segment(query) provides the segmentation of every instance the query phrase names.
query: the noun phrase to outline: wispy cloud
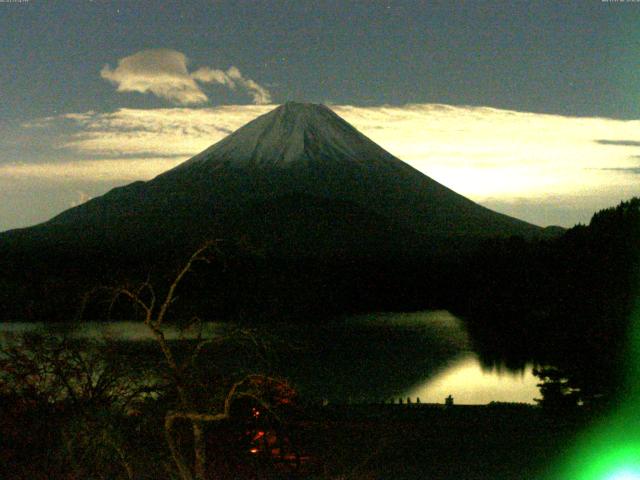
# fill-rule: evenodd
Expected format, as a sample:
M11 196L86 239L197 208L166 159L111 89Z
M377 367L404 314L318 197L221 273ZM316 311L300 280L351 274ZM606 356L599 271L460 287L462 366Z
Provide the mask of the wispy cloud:
M183 53L169 49L152 49L141 51L118 60L117 67L113 69L108 65L104 66L100 73L101 77L117 86L117 91L124 92L150 93L180 105L189 105L204 104L209 100L207 95L198 83L213 83L226 86L234 90L240 89L246 92L253 100L254 104L267 104L271 102L271 95L269 91L253 80L244 76L237 67L231 66L227 71L203 67L191 73L187 69L188 59Z
M630 140L614 140L600 139L595 142L604 145L621 146L625 146L640 147L640 141Z
M640 193L636 178L623 171L613 172L595 171L594 168L617 167L637 167L637 147L626 144L613 146L595 142L603 137L615 141L640 141L640 121L627 121L604 118L585 118L512 111L483 107L420 104L401 107L374 107L368 108L344 106L333 107L337 112L378 143L419 170L455 190L480 201L490 198L543 198L549 195L591 195L609 185L632 186Z
M251 79L243 76L237 67L233 66L225 71L212 69L205 67L199 69L191 74L192 78L204 83L216 83L227 86L234 90L239 87L245 89L252 98L255 104L267 104L271 103L272 99L270 92Z
M587 221L593 210L614 204L631 195L640 195L638 176L638 145L640 141L640 121L627 121L604 118L581 118L501 110L484 107L421 104L398 107L360 107L345 105L331 105L332 109L365 134L399 158L443 184L476 201L534 222L571 224L576 221ZM203 150L257 116L270 110L273 106L255 105L232 105L208 108L120 109L109 113L82 112L35 120L25 127L23 134L55 136L54 162L42 157L36 162L17 162L0 156L0 182L34 179L51 184L66 182L69 192L67 203L75 200L80 189L94 196L100 193L97 184L112 185L140 179L147 180ZM229 81L225 75L208 72L210 76L219 75L219 82Z
M640 167L630 167L628 168L605 168L599 169L605 171L621 172L633 174L640 174Z
M175 157L186 158L206 148L272 107L245 105L247 106L228 106L212 108L171 108L144 110L140 109L120 109L115 112L82 116L62 115L59 120L76 122L77 131L64 137L59 143L60 147L75 152L79 155L105 158L121 158L128 155L138 156Z
M18 180L35 179L56 183L85 181L96 182L129 182L141 179L148 179L153 176L175 166L180 163L183 159L165 158L146 158L107 159L103 160L74 160L51 163L9 163L0 165L0 179L14 179Z
M601 118L578 118L501 110L483 107L458 107L434 104L422 104L400 107L377 107L331 106L336 112L393 154L439 181L464 194L480 198L586 191L614 182L624 182L624 171L637 167L637 148L632 144L640 135L640 121L626 121ZM75 130L58 138L58 149L79 161L106 159L132 163L148 156L149 175L159 166L185 159L208 147L257 116L271 110L271 106L246 105L206 108L121 109L108 113L85 112L68 114L48 119L51 126L62 123L75 125ZM604 144L600 139L605 135L610 139ZM91 169L81 168L81 172L89 173ZM613 149L610 142L617 142Z

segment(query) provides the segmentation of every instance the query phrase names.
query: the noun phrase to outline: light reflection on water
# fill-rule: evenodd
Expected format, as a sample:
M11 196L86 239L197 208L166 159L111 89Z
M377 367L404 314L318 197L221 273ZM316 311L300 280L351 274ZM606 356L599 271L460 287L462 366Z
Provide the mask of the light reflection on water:
M531 365L526 366L523 372L501 371L497 369L488 370L483 368L476 354L469 351L462 353L443 370L424 382L406 391L403 398L411 398L414 402L418 396L422 403L443 403L447 395L452 395L455 403L464 404L486 404L492 401L502 402L535 403L533 398L539 398L540 394L537 385L539 379L533 375Z
M85 324L80 324L73 333L76 338L101 339L106 339L118 341L128 341L132 342L141 341L150 341L154 340L153 334L148 327L141 322L116 322L100 323L92 322ZM174 326L167 325L163 329L166 340L191 339L197 338L198 333L195 327L182 331ZM202 324L202 338L213 338L223 334L225 328L224 324L211 322L207 322Z
M530 365L521 373L483 369L476 354L472 352L468 335L461 320L444 311L409 313L384 313L355 316L333 326L314 326L287 325L266 327L265 332L278 338L289 347L293 344L302 352L285 362L282 374L297 382L302 389L310 393L337 401L351 398L355 401L378 401L392 396L415 401L418 396L423 403L443 403L447 395L452 395L456 404L485 404L492 401L533 403L539 392ZM79 339L106 340L125 342L152 342L153 337L149 329L141 322L121 322L105 323L87 322L78 324L58 325L30 324L22 323L0 324L0 345L4 342L2 333L19 334L38 331L47 334L66 334ZM224 336L230 325L210 322L203 324L202 334L204 338ZM195 329L183 332L174 327L165 326L166 339L195 338L197 333Z
M150 329L143 322L123 321L117 322L90 322L71 324L17 323L8 323L0 324L0 346L2 342L2 334L17 335L28 333L40 333L50 335L68 335L72 338L81 339L89 339L98 341L105 340L131 342L153 341L154 337ZM195 338L199 334L194 327L183 331L174 326L168 325L163 328L166 340L191 339ZM211 338L222 335L225 329L225 324L209 322L202 325L202 338Z

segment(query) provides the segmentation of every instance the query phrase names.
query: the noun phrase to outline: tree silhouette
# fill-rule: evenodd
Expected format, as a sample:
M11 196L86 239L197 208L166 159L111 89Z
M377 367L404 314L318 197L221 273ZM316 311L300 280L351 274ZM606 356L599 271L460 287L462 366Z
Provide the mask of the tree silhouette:
M572 386L569 379L566 374L556 367L547 366L533 369L533 374L540 378L541 382L536 385L540 388L542 399L535 399L538 404L545 408L552 409L565 409L578 406L580 399L580 390Z
M283 401L294 393L286 383L280 380L262 375L248 375L232 384L224 396L222 405L215 408L211 399L201 393L208 388L202 382L197 380L194 374L196 361L205 348L216 340L202 338L202 321L195 316L186 327L197 326L197 340L183 360L179 360L165 337L166 318L172 304L176 301L178 289L186 276L192 271L195 264L200 262L209 263L213 260L212 253L219 253L216 241L211 241L204 244L194 252L172 281L163 299L159 301L154 287L148 279L135 289L121 287L113 289L112 305L119 297L124 297L143 312L143 323L149 328L161 350L169 373L177 394L178 404L176 409L167 411L164 418L165 437L173 459L182 480L204 480L207 476L207 444L205 436L205 423L220 423L231 418L233 403L241 399L250 399L262 409L263 414L278 417L271 402ZM193 467L189 466L175 438L175 423L181 420L190 423L192 432L193 446ZM273 391L278 392L274 399Z

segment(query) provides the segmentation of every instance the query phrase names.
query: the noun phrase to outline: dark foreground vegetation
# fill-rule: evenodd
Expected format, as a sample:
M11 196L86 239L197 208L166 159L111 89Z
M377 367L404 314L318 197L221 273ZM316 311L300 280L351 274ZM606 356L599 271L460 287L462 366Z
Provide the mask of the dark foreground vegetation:
M183 369L174 373L167 363L145 362L143 355L132 369L132 355L122 355L122 346L102 342L89 344L58 337L32 335L15 339L5 348L0 368L0 477L4 479L164 479L441 479L534 479L569 448L575 435L597 412L587 410L548 408L514 404L492 404L485 406L402 404L323 405L306 403L284 382L265 375L244 371L230 377L217 376L208 349L218 347L192 343L169 343ZM196 345L202 345L196 359L192 357ZM186 406L181 398L180 389L191 403Z
M631 313L640 295L640 198L635 199L596 213L588 226L577 225L555 240L543 242L525 242L517 239L499 240L487 245L483 255L470 259L466 266L468 274L455 294L464 296L451 300L451 310L465 318L478 348L487 363L500 362L516 366L520 362L531 361L556 367L541 373L552 383L567 380L566 390L573 402L591 402L614 401L623 397L631 386L623 382L623 364L631 331Z
M241 417L205 430L209 457L203 478L248 479L416 479L429 478L445 480L505 480L534 479L544 474L545 468L562 458L585 423L583 418L554 415L534 407L504 406L438 408L426 406L379 406L309 407L284 418L286 429L282 428L276 434ZM16 412L14 404L2 413L2 458L0 474L6 479L74 479L79 478L142 479L181 478L172 463L164 440L161 422L152 416L158 411L150 406L134 416L95 411L95 418L88 418L78 412L52 407ZM184 436L180 447L188 449L191 443L185 431L180 431ZM266 431L264 442L258 435Z
M91 279L79 265L56 265L61 259L46 262L37 275L29 270L2 277L3 318L30 319L71 313L70 303L81 304L84 318L138 318L153 334L161 362L122 356L112 344L80 344L65 337L21 336L4 343L0 357L0 478L121 479L165 478L187 480L217 478L375 478L508 479L533 478L549 459L559 456L578 428L625 392L620 375L632 303L636 300L640 245L640 198L595 214L589 226L578 226L551 240L495 239L462 254L402 259L395 258L274 263L252 249L212 242L196 252L185 265L173 259L165 269L116 271L117 281L98 264ZM311 322L337 313L385 309L447 308L464 319L486 363L500 362L516 368L529 361L537 363L543 397L540 408L507 406L438 409L422 406L319 407L307 404L285 381L270 374L267 351L257 338L248 338L255 348L253 367L224 375L212 359L219 344L197 336L192 342L169 342L164 333L167 322L198 329L202 319L234 318L266 321L281 314ZM86 284L101 286L87 291Z

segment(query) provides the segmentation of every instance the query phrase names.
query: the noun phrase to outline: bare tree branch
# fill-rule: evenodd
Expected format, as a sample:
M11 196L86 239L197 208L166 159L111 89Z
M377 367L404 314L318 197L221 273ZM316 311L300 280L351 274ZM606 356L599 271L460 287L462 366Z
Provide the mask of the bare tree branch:
M159 328L162 325L167 311L174 299L176 289L184 277L191 269L193 265L196 261L203 261L209 263L210 260L204 255L205 252L213 248L217 243L216 241L208 241L196 250L184 266L179 272L170 286L164 301L160 307L160 311L156 317L155 322Z

